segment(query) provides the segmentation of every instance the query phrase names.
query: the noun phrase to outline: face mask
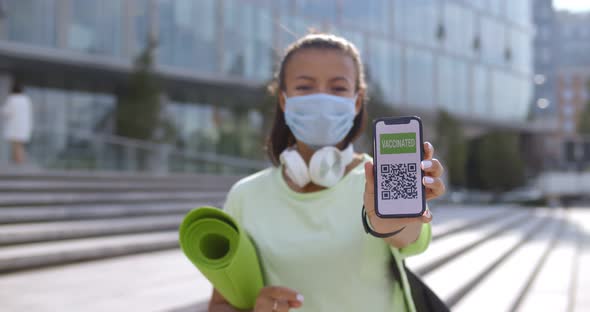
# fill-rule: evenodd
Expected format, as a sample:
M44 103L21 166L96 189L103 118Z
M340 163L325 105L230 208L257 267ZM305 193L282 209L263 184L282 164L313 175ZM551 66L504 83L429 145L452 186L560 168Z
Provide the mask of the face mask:
M335 145L344 139L352 127L354 119L356 115L355 107L356 97L352 98L348 98L321 93L306 95L287 98L286 94L284 94L286 100L285 111L285 115L286 123L294 135L298 140L315 149L325 146Z

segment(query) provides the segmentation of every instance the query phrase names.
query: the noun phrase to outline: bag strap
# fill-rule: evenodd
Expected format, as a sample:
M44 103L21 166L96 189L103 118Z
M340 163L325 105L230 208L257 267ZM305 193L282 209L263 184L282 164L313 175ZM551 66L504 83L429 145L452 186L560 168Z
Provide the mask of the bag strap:
M406 267L405 260L402 260L402 264L406 274L407 279L411 289L410 289L414 303L416 312L450 312L450 310L442 300L416 275ZM392 274L398 282L401 281L401 275L398 267L394 259L392 257ZM406 311L412 311L408 305L409 303L405 299Z

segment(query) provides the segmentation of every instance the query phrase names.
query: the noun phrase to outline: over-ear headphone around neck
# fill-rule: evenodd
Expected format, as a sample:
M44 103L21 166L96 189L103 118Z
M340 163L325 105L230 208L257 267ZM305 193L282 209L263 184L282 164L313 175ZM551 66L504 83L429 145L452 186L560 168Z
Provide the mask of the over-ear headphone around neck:
M285 166L287 175L298 187L303 187L311 182L326 187L331 187L337 184L341 180L344 175L346 166L352 162L354 150L352 144L349 144L348 147L341 151L337 147L331 146L324 147L316 151L311 158L308 167L298 151L293 147L288 148L283 151L280 156L280 162Z

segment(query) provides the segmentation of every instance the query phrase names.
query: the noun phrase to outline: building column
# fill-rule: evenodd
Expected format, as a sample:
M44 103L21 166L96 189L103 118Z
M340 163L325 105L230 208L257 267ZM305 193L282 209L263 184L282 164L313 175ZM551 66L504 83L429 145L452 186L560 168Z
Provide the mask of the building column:
M71 16L71 4L70 0L59 0L57 2L56 36L56 44L57 48L63 49L67 49L68 45L68 32Z
M11 87L13 80L12 74L6 71L0 71L0 109L4 106L6 99L10 93ZM0 155L0 164L8 164L10 161L10 145L4 140L3 135L3 127L4 125L0 118L0 137Z

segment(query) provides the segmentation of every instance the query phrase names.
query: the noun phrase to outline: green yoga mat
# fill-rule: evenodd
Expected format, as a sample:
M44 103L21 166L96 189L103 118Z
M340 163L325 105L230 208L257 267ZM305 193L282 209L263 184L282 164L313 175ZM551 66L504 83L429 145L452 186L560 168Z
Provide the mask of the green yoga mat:
M221 210L213 207L201 207L188 212L179 228L179 239L182 250L188 258L226 299L235 307L241 309L253 309L258 293L263 286L263 277L255 248L245 232L233 218Z

